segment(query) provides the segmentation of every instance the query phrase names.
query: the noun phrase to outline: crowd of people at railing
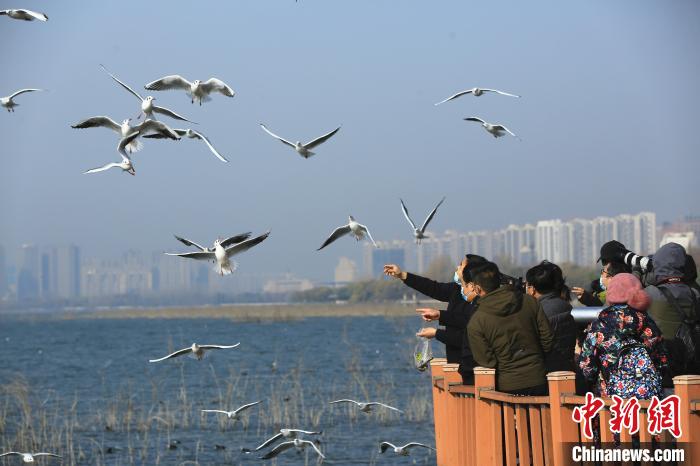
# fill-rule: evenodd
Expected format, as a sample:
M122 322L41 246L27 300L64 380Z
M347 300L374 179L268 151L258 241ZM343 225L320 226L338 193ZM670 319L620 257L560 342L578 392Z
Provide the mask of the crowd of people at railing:
M546 374L555 371L572 371L576 373L577 393L594 392L597 396L647 399L672 391L674 375L700 374L700 289L695 262L681 245L669 242L650 256L638 256L616 240L602 245L599 261L602 265L599 278L588 285L568 288L561 267L546 260L528 270L524 281L501 273L497 264L477 255L467 254L458 265L452 282L442 283L404 271L395 264L384 265L384 273L401 280L416 291L448 305L443 309L421 308L417 310L425 322L437 321L442 328L423 327L417 336L437 340L445 345L447 362L458 363L464 385L474 384L474 367L496 368L496 390L510 394L536 396L548 394ZM573 296L583 305L604 307L595 320L582 326L576 323L572 315Z

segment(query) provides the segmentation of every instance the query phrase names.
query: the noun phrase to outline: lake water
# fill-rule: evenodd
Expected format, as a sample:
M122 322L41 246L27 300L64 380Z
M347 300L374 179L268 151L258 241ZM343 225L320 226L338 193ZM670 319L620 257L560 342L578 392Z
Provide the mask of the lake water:
M262 453L241 454L240 447L254 448L283 427L324 431L318 438L328 464L349 465L372 464L435 464L435 454L417 447L409 457L396 457L392 453L378 454L381 440L402 444L415 440L434 446L430 376L413 369L411 358L416 339L414 335L422 323L415 317L312 318L275 322L246 323L209 319L88 319L62 320L45 317L0 317L0 342L4 343L0 361L0 449L52 451L65 456L63 464L147 465L316 464L314 452L289 450L268 462L256 458ZM213 352L202 361L182 357L151 365L148 361L192 344L241 344L239 348ZM381 401L406 411L404 415L381 409L366 415L346 405L329 405L329 401L341 398ZM201 409L231 409L260 399L263 403L250 409L241 421L229 421L215 414L202 414ZM437 357L443 355L440 343L432 344ZM4 460L4 464L18 464L18 459ZM41 460L46 464L61 464L56 461Z

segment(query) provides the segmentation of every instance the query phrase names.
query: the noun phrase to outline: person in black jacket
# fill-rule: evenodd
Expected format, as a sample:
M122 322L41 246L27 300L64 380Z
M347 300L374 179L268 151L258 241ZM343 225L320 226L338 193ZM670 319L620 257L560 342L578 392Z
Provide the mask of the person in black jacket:
M564 299L569 293L560 267L546 260L526 271L526 292L537 299L540 303L549 322L554 339L551 351L545 355L545 367L547 373L557 371L575 371L574 351L577 334L577 326L571 313L572 307L568 300Z
M445 329L422 328L418 335L427 338L435 338L446 346L446 356L448 363L459 363L462 376L465 384L473 384L473 369L475 365L465 334L467 324L473 312L473 306L463 298L459 279L465 267L470 267L486 261L483 257L469 254L465 257L459 265L455 273L456 281L445 283L439 282L404 271L398 265L392 264L384 265L384 274L402 280L406 285L423 294L439 301L448 303L446 309L440 310L429 308L421 308L416 310L426 322L437 320Z

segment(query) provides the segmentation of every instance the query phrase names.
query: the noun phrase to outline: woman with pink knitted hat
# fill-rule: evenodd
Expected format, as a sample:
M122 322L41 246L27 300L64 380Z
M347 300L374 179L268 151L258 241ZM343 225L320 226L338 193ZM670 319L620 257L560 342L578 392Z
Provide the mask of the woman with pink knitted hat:
M643 289L638 277L628 273L621 273L606 279L606 307L588 327L579 358L579 366L586 379L593 387L593 391L599 396L609 397L615 395L626 398L650 399L653 395L660 396L662 392L662 372L667 368L667 356L663 347L661 332L654 321L646 312L651 303L651 299Z

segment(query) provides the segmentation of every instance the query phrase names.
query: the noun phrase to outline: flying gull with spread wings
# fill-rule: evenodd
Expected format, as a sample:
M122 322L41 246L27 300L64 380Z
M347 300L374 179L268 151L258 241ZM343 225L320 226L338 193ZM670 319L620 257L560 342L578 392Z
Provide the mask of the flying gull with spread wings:
M46 14L26 9L8 9L6 10L0 10L0 15L5 15L13 19L27 21L31 21L38 20L44 22L48 21L48 17Z
M358 242L366 236L367 236L375 247L378 247L366 226L359 223L355 220L353 216L349 216L349 224L336 228L334 231L317 250L321 250L339 238L348 234L352 234Z
M420 244L421 240L428 237L425 233L426 228L433 218L437 210L445 200L445 196L440 201L429 214L425 220L420 228L418 228L411 218L405 205L402 199L400 199L401 205L402 210L405 217L407 219L414 231L414 236L416 239L416 243Z
M102 127L110 129L118 134L123 138L136 131L143 135L148 135L148 133L153 133L159 137L179 140L181 136L168 126L160 121L148 119L138 125L134 126L130 125L131 119L124 119L120 125L107 116L95 116L79 122L71 127L75 129L93 128ZM134 139L126 146L126 150L130 153L136 152L142 148L142 145L138 139Z
M4 108L9 112L15 112L14 108L19 105L13 99L18 96L24 93L39 91L42 91L42 89L38 89L28 88L29 89L24 89L17 91L9 96L4 97L0 97L0 105Z
M512 132L506 127L500 124L495 124L489 123L477 117L468 117L463 119L466 121L472 121L479 122L484 129L491 134L496 138L503 136L507 133L516 138L520 139L517 135Z
M351 403L356 404L360 411L366 413L370 413L374 407L378 406L382 407L402 413L403 411L394 407L388 405L380 402L360 402L355 400L349 399L341 399L339 400L331 401L330 404L345 403Z
M252 234L251 232L244 233L232 236L221 241L220 244L225 248L244 241L248 239ZM199 244L185 238L174 235L176 239L187 246L192 246L198 249L203 252L211 252L215 251L215 245L210 248L199 245Z
M135 170L132 162L129 156L126 152L126 147L136 139L140 133L136 131L121 139L118 144L118 151L122 157L122 161L117 163L109 163L103 166L91 169L84 172L84 174L90 174L104 171L113 168L118 168L132 175L135 175Z
M206 144L209 149L217 158L223 162L228 162L228 160L220 154L207 137L200 132L187 128L189 129L175 129L174 131L178 136L182 137L186 137L192 139L197 139L202 141ZM143 137L147 138L162 139L166 137L161 134L157 133L155 134L150 134Z
M205 356L206 352L211 350L230 349L238 347L240 343L228 346L222 345L199 345L194 343L189 347L181 349L161 358L148 360L149 362L154 363L181 356L187 355L201 361Z
M190 97L193 105L196 99L201 106L203 101L211 101L210 94L214 92L218 92L225 96L234 97L235 93L226 83L216 78L211 78L205 81L197 80L191 82L179 75L169 75L154 81L146 85L144 89L157 91L176 90L185 90Z
M295 149L296 152L306 159L315 154L315 153L310 150L326 141L338 132L341 127L339 127L332 131L326 134L304 144L298 141L293 143L271 132L264 124L259 123L263 130L273 137L285 144Z
M502 91L494 89L480 88L477 87L458 92L455 94L433 105L437 106L441 104L455 99L468 94L471 94L478 97L488 92L496 93L502 95L520 98L520 96Z

